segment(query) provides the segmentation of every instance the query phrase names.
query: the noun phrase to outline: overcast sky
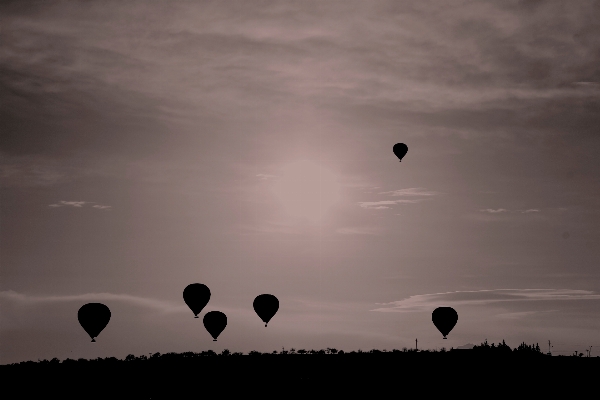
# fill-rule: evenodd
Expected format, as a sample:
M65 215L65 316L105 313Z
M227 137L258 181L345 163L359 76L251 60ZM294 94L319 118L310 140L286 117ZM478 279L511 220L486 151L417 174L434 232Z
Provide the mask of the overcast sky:
M90 358L173 351L270 351L285 348L391 349L405 347L438 348L505 339L509 345L552 341L557 355L600 345L600 5L599 1L341 1L310 2L226 1L3 1L0 5L0 202L0 364L47 358ZM228 315L228 326L215 343L182 300L182 289L194 282L206 284L213 294L203 313L216 309ZM87 302L102 302L111 308L112 319L93 345L77 320L77 309ZM266 329L251 307L254 297L264 292L278 296L281 308ZM438 306L454 306L460 319L446 341L433 325L430 313ZM394 143L407 143L409 151L401 163L391 151Z

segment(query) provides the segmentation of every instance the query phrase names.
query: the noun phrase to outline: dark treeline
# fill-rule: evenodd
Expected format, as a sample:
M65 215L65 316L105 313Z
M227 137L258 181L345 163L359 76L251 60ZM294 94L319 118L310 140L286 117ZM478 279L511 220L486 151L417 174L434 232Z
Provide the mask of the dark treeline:
M466 353L489 356L498 355L529 356L547 356L537 343L529 345L524 342L513 349L503 341L497 345L486 341L467 350L451 349L447 350L447 348L418 350L405 348L389 350L379 350L375 349L367 351L358 350L345 352L334 348L315 350L298 349L292 348L269 352L250 351L249 353L237 352L232 352L226 349L219 353L209 350L200 352L168 353L163 354L158 353L137 356L130 354L122 360L114 357L90 359L91 360L80 358L76 360L68 358L62 361L56 358L50 360L26 361L9 365L45 365L66 364L71 365L81 363L107 363L130 362L154 362L184 360L194 359L206 357L251 356L313 355L364 355L415 353L423 354L432 353L460 352L463 356Z
M254 350L246 354L224 350L219 353L211 351L139 355L129 355L123 359L113 357L103 358L30 361L0 366L4 390L13 393L20 393L23 398L45 397L68 398L166 398L203 397L209 389L221 390L224 397L235 393L247 396L251 394L265 395L273 391L280 395L300 393L312 396L319 393L328 393L332 395L355 395L356 390L375 392L396 391L399 395L411 390L420 390L429 397L433 395L448 395L444 390L457 390L464 395L472 391L474 395L481 396L493 389L493 393L517 391L517 383L526 385L525 389L518 388L520 395L530 390L532 394L556 394L542 383L549 380L555 385L573 385L595 379L600 371L600 358L551 357L544 354L538 345L522 344L512 350L506 343L490 344L486 341L470 350L446 349L417 351L413 349L356 351L345 352L330 348L319 350L291 349L262 353ZM474 392L474 387L488 382L494 387Z

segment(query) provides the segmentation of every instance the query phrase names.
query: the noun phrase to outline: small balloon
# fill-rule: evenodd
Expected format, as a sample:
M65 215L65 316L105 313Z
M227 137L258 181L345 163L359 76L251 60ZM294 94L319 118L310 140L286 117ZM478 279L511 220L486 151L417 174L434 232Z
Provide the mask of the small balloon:
M255 311L258 315L265 323L266 328L267 324L276 313L279 307L279 302L277 298L273 295L269 294L261 294L254 299L253 306Z
M213 338L213 341L217 341L217 338L220 334L225 328L227 324L227 318L225 314L221 312L217 311L211 311L206 314L203 319L204 326Z
M432 316L432 320L434 324L444 337L442 339L447 339L446 337L456 324L458 319L458 314L453 308L449 307L438 307L433 311Z
M94 340L107 325L111 317L110 309L106 305L99 303L87 303L80 308L78 312L78 320L80 324L92 339L92 343L96 341Z
M185 302L195 315L195 319L199 317L197 316L207 304L209 301L211 294L209 289L206 285L198 283L194 283L189 285L184 289L183 294L183 298Z
M398 143L393 146L393 150L394 154L398 157L400 162L401 162L402 159L406 154L408 150L408 146L403 143Z

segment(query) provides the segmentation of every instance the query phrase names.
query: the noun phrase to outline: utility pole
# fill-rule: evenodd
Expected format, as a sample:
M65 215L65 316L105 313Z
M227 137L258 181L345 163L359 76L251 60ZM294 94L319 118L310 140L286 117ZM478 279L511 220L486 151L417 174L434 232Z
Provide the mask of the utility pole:
M551 343L549 339L548 342L549 348L548 355L551 355Z
M418 341L416 338L415 340L415 348L418 352L418 346L417 343L418 345Z

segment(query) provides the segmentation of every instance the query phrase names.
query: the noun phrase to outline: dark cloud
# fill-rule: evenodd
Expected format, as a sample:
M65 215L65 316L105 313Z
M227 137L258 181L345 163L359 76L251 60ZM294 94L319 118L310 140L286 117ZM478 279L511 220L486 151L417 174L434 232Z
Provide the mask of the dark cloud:
M0 150L10 155L41 155L61 158L70 157L82 153L139 155L157 153L166 140L167 133L161 122L151 114L156 111L157 103L137 94L97 82L89 81L84 84L85 88L76 85L77 77L73 76L66 82L54 81L52 77L32 73L22 70L16 71L4 66L0 90L5 102L11 106L3 107L0 115L4 133L0 142Z
M462 291L432 294L416 295L404 300L384 304L386 307L373 310L387 312L395 311L399 312L428 311L443 304L444 305L456 307L465 306L481 306L498 303L515 302L545 301L552 302L583 300L598 302L600 295L592 291L582 290L558 289L496 289L492 290Z
M66 155L79 151L137 154L152 153L178 135L163 125L171 116L164 110L180 108L188 117L195 109L188 109L192 95L199 118L239 119L250 118L259 110L272 114L278 104L311 103L351 113L367 124L374 119L392 119L420 125L484 132L523 130L529 132L538 130L584 134L598 124L598 92L583 94L572 87L574 82L598 82L600 54L597 50L598 8L595 3L581 7L561 7L557 2L515 3L496 9L494 5L451 3L443 7L429 2L389 12L391 4L383 1L369 7L361 6L361 19L341 3L320 4L317 10L275 3L230 14L230 5L203 4L199 9L179 1L159 20L156 13L164 7L117 6L101 9L91 6L56 4L42 14L33 6L30 16L39 15L37 22L14 10L5 18L9 22L3 33L6 46L1 85L8 107L3 107L2 121L7 133L0 144L6 152ZM77 24L69 29L57 29L57 22L69 19L57 11L76 13L88 26ZM190 25L181 13L199 14L206 24ZM129 26L109 18L104 25L100 18L119 13ZM159 21L163 24L147 25L143 20ZM448 13L443 22L437 21L442 13ZM225 104L229 112L218 109Z

